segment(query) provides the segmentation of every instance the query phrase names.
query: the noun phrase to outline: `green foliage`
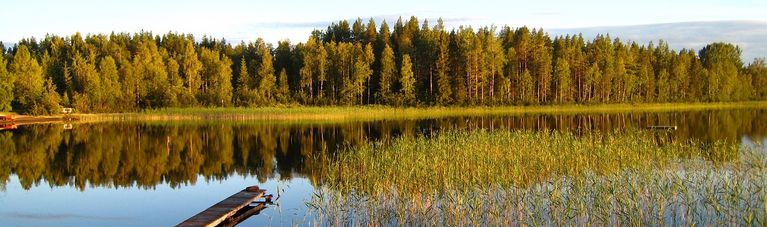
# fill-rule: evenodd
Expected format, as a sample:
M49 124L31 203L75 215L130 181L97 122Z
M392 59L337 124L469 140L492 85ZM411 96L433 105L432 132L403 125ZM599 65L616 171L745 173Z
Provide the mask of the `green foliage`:
M151 40L140 40L137 45L137 49L134 57L131 63L131 80L130 84L133 89L131 91L136 100L137 106L141 108L156 108L168 105L171 96L167 92L169 87L168 72L159 49L155 42Z
M740 57L741 51L738 47L731 44L721 43L712 43L700 50L699 54L701 61L708 71L708 78L709 99L713 101L728 101L734 98L735 89L739 80L739 69L743 66Z
M14 109L21 112L29 112L35 114L40 114L38 106L40 106L44 89L44 81L42 69L36 59L32 57L27 47L22 45L17 49L9 68L9 72L15 81L13 90L15 101Z
M755 59L753 63L749 64L748 69L747 67L748 72L752 78L751 80L753 84L752 87L757 90L756 97L763 99L767 99L767 89L756 89L759 88L767 88L767 65L764 58Z
M85 59L79 55L76 55L72 67L73 88L74 100L71 102L74 103L74 108L84 112L89 112L97 110L100 103L103 103L103 97L104 95L102 90L101 79L96 69L95 65Z
M543 30L539 30L533 34L535 34L534 40L535 44L532 55L531 64L534 68L536 91L535 97L537 97L536 103L544 104L549 103L549 95L551 88L552 57L550 49L546 42L551 39L544 35Z
M487 91L481 93L488 95L490 99L497 100L496 94L498 81L503 77L504 68L507 60L505 56L505 51L500 40L496 36L495 26L491 28L485 28L481 29L480 33L483 33L484 38L481 45L485 48L483 52L484 57L483 62L483 70L486 78L485 79L484 87L487 87Z
M379 79L379 84L378 99L382 101L384 104L391 103L393 98L392 95L393 88L395 77L396 79L397 72L394 54L393 49L386 43L381 56L380 63L381 61L381 67Z
M303 59L303 66L300 70L300 92L305 102L312 102L316 96L317 98L322 99L325 89L325 83L327 80L326 74L328 61L328 53L322 43L321 43L313 37L310 37L305 46L306 53Z
M232 90L231 79L232 71L231 67L232 62L229 58L219 53L219 50L210 50L204 47L200 49L200 60L202 63L204 69L201 74L201 91L198 95L198 99L203 105L210 106L227 106L231 103L232 95Z
M61 101L59 94L56 91L56 87L50 79L45 79L45 87L40 100L30 113L35 114L44 114L48 115L57 113L61 110L61 106L59 104Z
M401 88L400 92L401 96L401 102L408 105L413 105L415 102L415 80L413 76L412 65L411 61L410 56L406 54L407 55L403 55L402 60L400 72L400 80Z
M15 81L15 77L11 75L8 71L6 67L7 65L5 60L5 56L0 54L0 112L8 112L12 110L11 104L14 99L14 92L13 90Z
M356 91L353 77L355 57L355 45L351 43L339 43L334 47L333 45L329 46L333 53L331 58L333 63L332 68L335 68L336 79L331 81L333 88L331 92L332 97L338 97L337 99L338 103L346 105L354 104L354 100L356 95Z
M306 42L294 45L282 40L275 49L260 39L234 44L204 36L198 43L192 35L170 33L159 36L147 32L86 35L75 34L67 37L47 36L39 42L33 39L24 39L9 52L14 57L6 57L8 72L0 85L0 93L6 92L0 101L0 109L26 113L41 100L45 79L51 80L64 105L76 107L80 112L118 112L167 107L279 105L294 102L306 105L361 105L374 103L401 105L481 105L595 103L711 102L767 99L763 67L757 62L745 67L740 59L741 50L730 43L713 43L700 50L672 50L664 41L645 45L599 35L592 40L585 40L581 35L551 37L541 29L482 27L478 29L465 26L449 31L440 19L435 26L412 16L406 20L400 18L391 30L385 20L378 28L372 19L365 23L360 19L334 23L325 30L314 30ZM409 72L401 72L405 55L410 58ZM413 75L402 83L402 74Z
M535 87L532 75L530 73L527 69L522 74L521 80L520 83L520 93L522 96L522 101L526 104L531 104L536 102L537 101L534 97Z
M759 149L739 148L737 144L725 141L707 142L694 139L677 139L661 143L657 133L639 130L594 131L468 130L447 130L430 136L405 136L396 139L351 146L324 161L329 164L322 187L307 204L312 212L331 225L353 222L362 225L412 225L439 226L490 225L494 226L517 225L663 225L671 222L683 225L720 225L727 222L736 225L764 225L763 203L767 160Z
M261 63L258 68L257 75L257 87L256 85L257 100L258 104L263 105L268 105L273 104L275 100L276 84L276 78L274 74L274 70L272 58L273 58L270 49L266 47L265 43L259 39L257 43L260 48L259 52L259 57L261 57Z
M571 75L570 67L568 63L565 59L559 58L556 62L554 70L554 75L556 79L556 101L559 103L568 103L572 101L571 92L571 84L570 73Z
M366 44L364 48L359 45L355 45L355 52L357 56L355 57L352 89L353 91L359 97L358 103L363 105L363 96L365 89L365 84L369 79L373 72L372 71L371 66L374 60L374 56L371 44Z
M201 74L203 65L195 51L193 42L191 40L187 40L184 45L183 52L179 54L181 61L179 61L181 66L181 73L185 80L185 84L191 96L195 96L202 88Z
M277 101L280 103L288 103L290 100L290 94L288 82L286 69L283 68L280 72L279 76L277 89L276 93Z
M436 64L437 86L437 99L436 101L437 105L445 105L451 103L452 99L452 85L449 73L449 41L449 37L446 33L441 30L437 30L439 34L438 48ZM442 20L440 19L439 25L441 25Z
M240 68L238 75L235 80L234 95L234 104L237 106L247 106L254 102L254 94L251 90L251 77L247 70L247 65L245 59L243 58L240 63Z
M657 100L659 102L666 102L670 101L668 96L671 88L669 82L669 72L664 69L659 72L657 79L657 95L658 93Z
M99 62L99 73L101 77L103 96L102 103L98 103L103 111L117 111L121 110L120 104L121 104L124 97L119 79L118 71L117 66L115 60L111 56L107 56Z

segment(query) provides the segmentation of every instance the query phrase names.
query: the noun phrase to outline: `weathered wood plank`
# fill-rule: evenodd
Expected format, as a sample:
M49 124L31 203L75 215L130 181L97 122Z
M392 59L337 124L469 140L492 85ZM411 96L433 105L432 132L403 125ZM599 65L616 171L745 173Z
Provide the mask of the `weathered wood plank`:
M209 208L186 220L177 225L182 227L191 226L215 226L223 222L228 218L232 217L238 211L247 206L252 202L264 196L266 190L262 190L255 186L249 187L215 204Z

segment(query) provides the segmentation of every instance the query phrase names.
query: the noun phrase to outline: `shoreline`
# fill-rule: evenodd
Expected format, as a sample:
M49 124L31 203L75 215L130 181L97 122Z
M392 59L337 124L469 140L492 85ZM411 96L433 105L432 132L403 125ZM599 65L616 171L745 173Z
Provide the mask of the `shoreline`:
M126 121L138 120L147 121L216 120L252 120L275 121L331 121L364 120L409 119L435 118L457 116L481 116L504 115L537 114L574 114L597 113L638 113L711 110L732 109L767 108L767 101L748 101L744 102L688 103L617 104L574 105L514 106L495 106L399 107L373 105L367 106L304 106L282 107L217 107L213 108L201 107L179 108L167 108L128 113L100 113L70 114L69 119L64 115L31 116L27 115L15 115L15 121L0 122L0 124L14 123L18 125L27 124L59 122Z

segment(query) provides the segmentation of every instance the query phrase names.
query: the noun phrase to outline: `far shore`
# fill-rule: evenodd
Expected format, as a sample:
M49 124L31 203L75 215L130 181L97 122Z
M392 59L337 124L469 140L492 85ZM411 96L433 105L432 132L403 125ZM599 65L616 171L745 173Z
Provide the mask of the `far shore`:
M367 106L303 106L281 107L217 107L169 108L145 110L131 113L76 113L69 115L34 116L18 115L14 116L16 124L25 124L70 121L113 121L132 120L155 121L192 120L252 120L285 121L335 121L358 120L419 119L458 116L481 116L504 115L533 114L576 114L599 113L628 113L690 111L728 109L767 108L767 101L748 101L744 102L696 103L620 104L574 105L526 106L482 106L420 107L398 107L373 105Z

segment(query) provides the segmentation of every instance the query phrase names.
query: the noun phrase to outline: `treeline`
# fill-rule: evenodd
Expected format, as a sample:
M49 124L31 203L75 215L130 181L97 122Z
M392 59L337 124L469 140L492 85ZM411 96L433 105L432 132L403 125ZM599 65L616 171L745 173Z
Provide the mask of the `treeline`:
M76 108L80 112L125 112L147 108L205 106L268 106L284 104L321 105L348 105L371 104L396 105L540 105L570 103L685 102L734 101L767 98L767 67L763 58L746 65L740 59L741 50L732 44L712 43L700 50L671 50L665 42L642 44L626 42L603 35L587 41L580 35L551 37L541 29L484 27L477 29L462 27L448 31L440 20L433 26L412 16L409 20L399 19L391 29L385 20L379 27L372 19L366 23L359 19L350 24L347 20L332 24L324 31L314 30L306 43L278 42L276 48L260 39L253 42L232 44L223 39L202 38L198 43L192 35L170 33L160 36L144 31L135 34L119 33L62 37L50 35L39 41L33 38L22 40L0 57L0 110L37 114L56 112L60 105Z

